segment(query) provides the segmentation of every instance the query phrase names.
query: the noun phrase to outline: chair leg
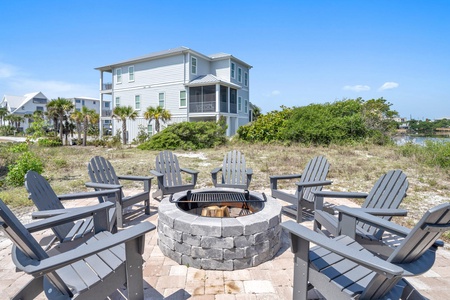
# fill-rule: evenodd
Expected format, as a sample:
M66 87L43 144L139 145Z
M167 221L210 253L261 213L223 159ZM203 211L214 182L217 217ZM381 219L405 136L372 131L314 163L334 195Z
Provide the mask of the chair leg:
M143 288L143 260L139 250L140 246L141 238L132 240L126 243L126 267L127 285L128 299L136 300L140 299L144 299ZM144 240L142 237L142 243Z
M35 299L42 291L43 293L43 276L40 277L31 279L18 293L11 298L11 299L16 300L30 300Z
M116 211L117 223L117 227L122 228L123 228L123 206L121 202L122 201L117 201L116 204Z
M150 199L151 198L147 199L144 201L145 209L145 213L146 215L150 215Z

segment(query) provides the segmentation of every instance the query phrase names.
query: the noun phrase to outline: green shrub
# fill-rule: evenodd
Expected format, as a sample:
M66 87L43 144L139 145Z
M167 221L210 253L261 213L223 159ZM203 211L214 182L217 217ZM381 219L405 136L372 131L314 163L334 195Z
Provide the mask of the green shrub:
M10 146L12 147L9 147L9 151L12 153L23 153L29 151L29 145L26 143L15 143Z
M25 152L12 164L8 166L8 173L6 177L6 183L12 186L22 186L24 183L24 177L27 171L32 170L42 174L43 170L43 163L40 158L31 152Z
M408 143L399 147L399 150L402 155L406 157L410 157L414 159L419 163L422 163L432 167L439 167L443 168L448 169L450 168L450 142L444 143L436 141L426 141L425 145L423 146L411 143Z
M150 140L138 146L138 149L145 150L165 150L167 149L172 150L176 149L191 150L210 148L225 144L227 140L225 135L226 127L220 122L205 122L182 122L171 125L156 135L152 136Z
M37 143L39 147L57 147L62 146L62 144L61 140L57 137L49 137L47 138L40 138Z

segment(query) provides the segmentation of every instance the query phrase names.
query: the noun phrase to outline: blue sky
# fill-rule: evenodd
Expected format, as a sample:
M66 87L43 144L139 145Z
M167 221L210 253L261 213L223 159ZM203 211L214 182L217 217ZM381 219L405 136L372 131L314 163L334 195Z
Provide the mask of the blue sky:
M21 95L41 90L48 98L86 96L98 98L99 72L93 68L182 45L207 55L222 52L229 53L253 66L250 72L250 101L261 108L263 113L280 109L281 105L291 107L361 97L366 100L383 97L404 117L416 119L450 117L450 0L419 1L387 1L383 0L337 1L233 1L144 1L84 0L74 1L0 1L0 95Z

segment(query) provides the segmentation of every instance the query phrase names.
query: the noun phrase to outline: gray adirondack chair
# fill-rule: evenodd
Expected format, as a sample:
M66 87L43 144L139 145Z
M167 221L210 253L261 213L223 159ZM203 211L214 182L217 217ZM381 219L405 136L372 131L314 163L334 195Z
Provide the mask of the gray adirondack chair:
M91 182L86 183L86 187L91 187L98 191L108 189L120 189L120 197L116 202L117 224L118 227L123 227L124 219L124 215L128 212L124 210L138 203L144 202L143 209L148 216L150 213L150 197L151 181L153 177L141 176L117 175L111 163L103 157L99 156L94 156L88 164L88 172ZM138 181L143 183L143 191L126 197L123 192L120 180ZM99 201L103 201L100 198ZM105 202L108 199L104 199Z
M153 175L156 176L158 185L157 190L152 195L156 200L159 196L161 200L166 195L188 190L194 189L197 181L198 171L186 168L181 168L179 164L177 156L170 151L162 151L156 156L155 163L155 168L149 172ZM190 181L183 181L182 177L182 173L190 174Z
M107 231L107 224L106 220L107 210L115 205L110 202L101 203L93 207L86 207L58 215L24 226L0 199L0 227L13 242L11 258L18 269L33 276L32 280L21 289L12 299L33 299L44 291L47 299L104 299L115 292L119 288L126 285L129 299L144 299L143 290L142 257L145 234L156 227L147 221L113 234ZM40 246L31 233L45 229L68 221L72 222L78 218L93 217L96 234L83 244L71 250L50 256Z
M118 196L120 191L119 189L95 192L86 192L61 195L56 194L46 179L38 173L30 170L25 174L25 187L27 190L29 199L31 199L39 211L32 214L32 219L46 218L68 212L61 202L63 200L75 200L91 198L96 198L100 196L110 197L113 203ZM92 232L93 228L93 221L91 217L86 219L78 220L75 222L68 222L51 228L55 235L54 239L50 240L45 249L47 249L53 245L57 238L60 242L67 242L84 237ZM115 208L112 208L108 215L108 230L114 233L116 223ZM75 210L78 208L72 208L71 210Z
M329 171L330 165L324 156L317 156L309 161L302 174L270 176L270 182L272 194L272 197L288 202L292 205L288 206L283 206L283 211L293 215L296 217L297 222L302 222L302 209L305 208L312 211L314 208L314 198L313 191L320 191L324 185L329 185L333 182L325 179ZM278 189L278 181L283 180L290 180L292 179L300 179L296 184L296 190L295 195ZM324 209L332 213L333 209L324 205Z
M327 299L426 299L404 278L422 274L431 269L435 261L437 246L442 245L438 240L442 233L450 229L450 203L445 203L428 210L414 228L410 230L381 218L350 208L345 211L351 215L346 215L345 230L344 235L331 239L309 229L293 221L282 222L282 227L289 232L291 240L291 249L294 254L294 284L293 299L307 299L307 289L315 288ZM387 231L404 236L401 244L394 248L386 260L371 253L353 239L355 235L357 220L380 227ZM310 248L310 242L318 246Z
M314 230L329 235L338 236L338 217L322 210L324 198L328 197L337 198L361 198L365 200L360 209L360 210L377 216L386 220L390 220L394 216L405 216L407 211L399 208L402 201L406 196L409 185L406 174L400 170L393 170L381 175L369 193L340 192L328 191L318 191L314 192L315 197ZM379 228L362 222L358 222L357 227L357 238L358 242L366 244L366 247L378 252L384 250L383 244L379 247L379 242L382 238L384 232Z
M214 169L211 172L213 184L216 187L223 187L243 189L248 189L251 181L253 172L251 168L246 168L246 163L245 156L239 151L234 150L227 153L224 157L222 166ZM220 180L218 183L218 175L220 171L222 175Z

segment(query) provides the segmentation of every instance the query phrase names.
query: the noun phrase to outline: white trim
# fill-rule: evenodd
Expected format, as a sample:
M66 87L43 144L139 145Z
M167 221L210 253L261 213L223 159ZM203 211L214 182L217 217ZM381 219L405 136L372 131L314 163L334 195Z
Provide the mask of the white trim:
M236 64L233 62L231 62L230 71L230 75L232 79L235 79L236 75ZM233 68L234 65L234 70Z
M198 70L198 60L195 56L191 56L191 63L190 68L191 74L196 75ZM194 66L193 62L195 59L195 72L193 72L193 66Z
M116 71L116 84L121 84L122 82L122 68L117 68ZM119 72L120 70L120 74L118 74ZM120 81L119 79L120 77Z
M158 95L158 106L165 108L166 102L165 92L159 92ZM163 106L161 106L161 101L160 97L161 93L163 96Z
M138 111L142 110L141 109L141 101L139 93L138 95L135 95L134 98L134 109ZM139 107L138 109L136 103L136 99L139 99Z
M179 93L179 108L186 108L187 106L187 91L185 90L180 90ZM181 94L183 91L185 94L184 98L185 104L183 107L181 104L181 99L182 101Z
M128 66L128 81L130 82L134 82L135 80L135 78L134 65L130 66ZM133 77L131 80L130 75L131 73L133 76ZM130 69L132 69L132 72L130 72Z

